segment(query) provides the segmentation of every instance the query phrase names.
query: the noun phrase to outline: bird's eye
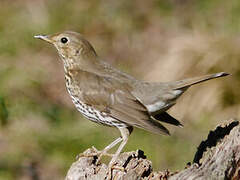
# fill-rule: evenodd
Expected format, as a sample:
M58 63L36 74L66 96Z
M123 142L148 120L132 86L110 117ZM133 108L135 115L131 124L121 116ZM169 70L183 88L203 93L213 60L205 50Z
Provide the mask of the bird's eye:
M64 38L61 38L61 42L64 44L68 42L68 39L66 37L62 37Z

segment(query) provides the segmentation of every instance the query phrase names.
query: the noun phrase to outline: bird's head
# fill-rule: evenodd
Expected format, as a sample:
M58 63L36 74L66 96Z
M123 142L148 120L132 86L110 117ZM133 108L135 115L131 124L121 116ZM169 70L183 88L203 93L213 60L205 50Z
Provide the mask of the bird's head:
M87 59L96 57L97 55L94 49L90 43L85 39L84 39L82 35L78 33L69 31L64 31L64 32L51 35L38 35L34 36L35 38L43 40L50 43L54 45L58 51L59 54L62 58L64 62L68 64L72 62L69 61L73 61L73 63L76 63L82 59Z

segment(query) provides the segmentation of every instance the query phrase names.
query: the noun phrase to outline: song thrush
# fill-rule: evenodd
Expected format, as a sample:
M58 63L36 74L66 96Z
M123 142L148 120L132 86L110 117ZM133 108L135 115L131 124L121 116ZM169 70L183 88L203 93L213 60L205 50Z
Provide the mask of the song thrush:
M169 132L160 122L168 123L177 126L181 126L180 122L165 112L176 103L177 98L181 96L189 87L195 84L212 79L229 75L223 72L171 82L166 82L152 83L138 80L133 77L114 68L105 62L99 57L90 43L80 34L75 32L66 31L52 35L38 35L34 37L47 41L56 47L64 65L66 84L67 89L76 107L84 116L92 121L105 125L116 127L120 130L121 136L114 141L102 150L101 154L105 153L117 144L122 142L108 165L112 166L124 147L134 127L142 128L154 133L169 135Z

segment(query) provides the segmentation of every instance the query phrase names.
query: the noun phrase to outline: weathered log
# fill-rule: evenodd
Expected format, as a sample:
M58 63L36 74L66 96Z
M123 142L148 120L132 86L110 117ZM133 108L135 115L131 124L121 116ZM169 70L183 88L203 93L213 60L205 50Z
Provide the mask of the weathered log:
M112 169L112 179L117 180L137 180L141 179L148 180L194 180L225 180L227 179L240 180L240 126L238 121L234 120L231 120L226 123L217 127L214 131L210 131L207 139L200 144L196 153L192 164L182 171L173 173L168 171L160 172L153 172L151 161L147 160L142 150L138 150L135 152L126 152L121 154L116 163L116 166L123 167L124 170L118 169ZM81 157L75 162L74 162L68 172L65 180L98 180L105 179L108 172L107 165L100 163L96 164L97 157ZM95 151L94 149L89 148L83 153L86 155Z

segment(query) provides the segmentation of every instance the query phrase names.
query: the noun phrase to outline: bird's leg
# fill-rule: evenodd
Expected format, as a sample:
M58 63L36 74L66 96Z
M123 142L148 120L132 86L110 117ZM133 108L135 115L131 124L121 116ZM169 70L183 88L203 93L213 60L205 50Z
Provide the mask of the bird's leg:
M114 155L106 153L112 148L122 141L122 137L120 137L118 138L111 143L107 146L101 151L98 151L95 147L95 152L96 150L99 155L98 158L96 162L97 165L103 155L112 156Z
M129 128L119 128L121 135L122 141L119 147L113 156L108 166L108 178L106 179L111 179L112 173L112 169L117 169L124 170L124 168L122 167L114 167L114 165L116 161L122 150L126 144L128 140L128 138L131 133L133 129L132 127L127 127Z

